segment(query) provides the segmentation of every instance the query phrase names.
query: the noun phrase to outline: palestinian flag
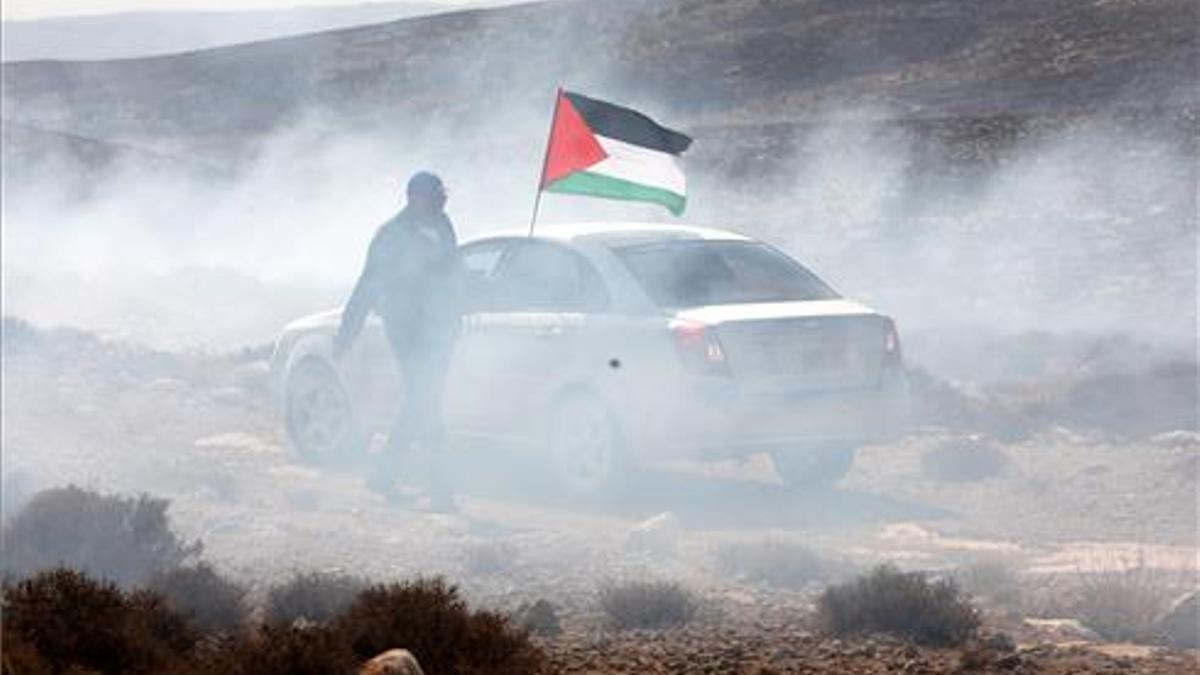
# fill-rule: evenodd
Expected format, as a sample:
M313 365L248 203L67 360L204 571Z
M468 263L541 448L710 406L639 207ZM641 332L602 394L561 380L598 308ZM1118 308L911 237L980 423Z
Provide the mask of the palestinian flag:
M686 202L685 178L677 158L692 143L690 137L659 125L648 117L634 110L560 89L545 160L540 189L555 193L573 194L661 204L677 216L683 212Z

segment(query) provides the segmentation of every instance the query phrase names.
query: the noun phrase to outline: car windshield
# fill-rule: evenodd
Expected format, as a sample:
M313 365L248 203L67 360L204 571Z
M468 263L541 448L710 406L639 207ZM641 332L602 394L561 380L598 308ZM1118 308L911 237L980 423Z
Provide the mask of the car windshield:
M837 299L837 293L812 273L787 256L764 244L745 241L677 240L615 247L614 251L659 307L672 308L746 303Z

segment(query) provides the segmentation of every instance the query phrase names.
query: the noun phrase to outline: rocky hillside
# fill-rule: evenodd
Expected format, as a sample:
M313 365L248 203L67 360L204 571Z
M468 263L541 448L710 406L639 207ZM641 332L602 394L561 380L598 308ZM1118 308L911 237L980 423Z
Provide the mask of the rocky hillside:
M1197 6L1185 0L1140 0L1088 3L1065 0L1038 2L977 0L859 1L722 0L700 4L675 0L591 2L578 0L459 12L177 56L94 63L15 63L4 65L4 119L71 133L229 159L239 156L257 136L319 112L341 124L396 129L436 119L446 124L466 124L509 111L542 111L558 82L652 107L687 127L754 125L819 119L831 106L884 108L903 117L1025 115L1128 108L1187 108L1196 105Z

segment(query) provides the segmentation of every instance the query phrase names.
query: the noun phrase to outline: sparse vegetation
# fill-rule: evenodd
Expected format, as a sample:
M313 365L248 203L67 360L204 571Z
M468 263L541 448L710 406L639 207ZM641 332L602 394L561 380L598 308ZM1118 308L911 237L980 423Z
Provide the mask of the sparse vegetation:
M1136 566L1125 568L1117 566L1107 569L1083 574L1077 598L1069 609L1074 616L1105 639L1116 641L1157 642L1154 627L1156 619L1168 609L1175 597L1187 588L1185 576L1149 566L1140 561Z
M146 591L126 592L110 582L94 580L77 571L60 568L45 571L14 585L4 587L2 625L6 654L5 673L49 672L97 672L101 673L166 672L180 665L200 635L186 619L169 608L160 596Z
M1001 558L983 558L961 566L955 571L955 579L966 593L987 598L992 602L1014 608L1020 606L1022 595L1017 572L1012 563Z
M218 574L212 566L204 562L193 566L180 567L158 573L150 579L147 585L149 589L162 595L173 609L189 617L198 628L207 633L237 633L247 622L246 589L238 584Z
M440 579L419 579L411 582L372 586L361 592L346 612L332 624L348 641L357 656L364 659L400 645L411 651L428 673L470 673L474 675L529 673L539 672L543 663L542 654L529 640L527 635L513 626L504 615L488 611L471 611L455 589Z
M170 501L147 496L129 497L102 494L72 486L39 491L4 527L5 550L2 564L5 573L20 578L57 566L64 566L126 586L143 582L156 574L172 570L200 553L200 543L186 543L171 530L166 512Z
M319 623L329 621L352 604L357 594L367 586L367 582L359 577L338 573L309 572L296 574L288 581L271 587L267 594L265 613L267 622L272 625L290 625L299 619Z
M454 589L439 578L370 587L360 592L345 612L305 626L269 623L232 632L222 630L233 614L198 615L221 631L207 634L162 595L150 590L124 591L110 581L97 581L77 571L59 568L3 588L4 675L38 675L54 673L171 673L175 675L331 675L354 673L362 662L397 645L405 645L429 672L472 675L529 674L543 672L544 657L525 634L499 613L470 610ZM233 599L239 589L204 566L184 570L163 583L172 593L192 589L200 595L215 589ZM309 588L328 594L328 577L309 575L291 586L293 597ZM197 608L201 598L190 598L189 607ZM229 611L230 606L203 609Z
M666 581L635 581L617 584L610 584L601 588L599 594L600 605L615 627L623 630L640 628L659 629L674 627L687 623L695 613L697 603L693 594L677 583Z
M202 656L194 672L198 675L351 675L356 672L361 659L356 657L344 635L329 626L294 627L286 626L263 626L252 634L228 640L211 652Z
M719 547L716 554L717 568L721 573L784 588L800 588L809 583L827 579L833 574L833 564L811 549L796 543L767 538L755 541L730 542Z
M954 581L947 579L932 581L923 573L901 571L889 565L883 565L852 581L829 587L818 599L818 621L825 632L837 636L847 636L876 633L891 634L923 645L942 646L960 646L975 634L980 624L978 613L962 594Z

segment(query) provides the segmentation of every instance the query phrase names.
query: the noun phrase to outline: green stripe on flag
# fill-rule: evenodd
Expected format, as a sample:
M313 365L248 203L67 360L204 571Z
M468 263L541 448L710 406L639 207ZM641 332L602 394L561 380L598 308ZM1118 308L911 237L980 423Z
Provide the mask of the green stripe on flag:
M687 201L684 196L671 191L600 174L579 171L571 174L551 184L544 189L549 192L594 196L620 200L650 202L665 206L673 215L680 216L684 210Z

